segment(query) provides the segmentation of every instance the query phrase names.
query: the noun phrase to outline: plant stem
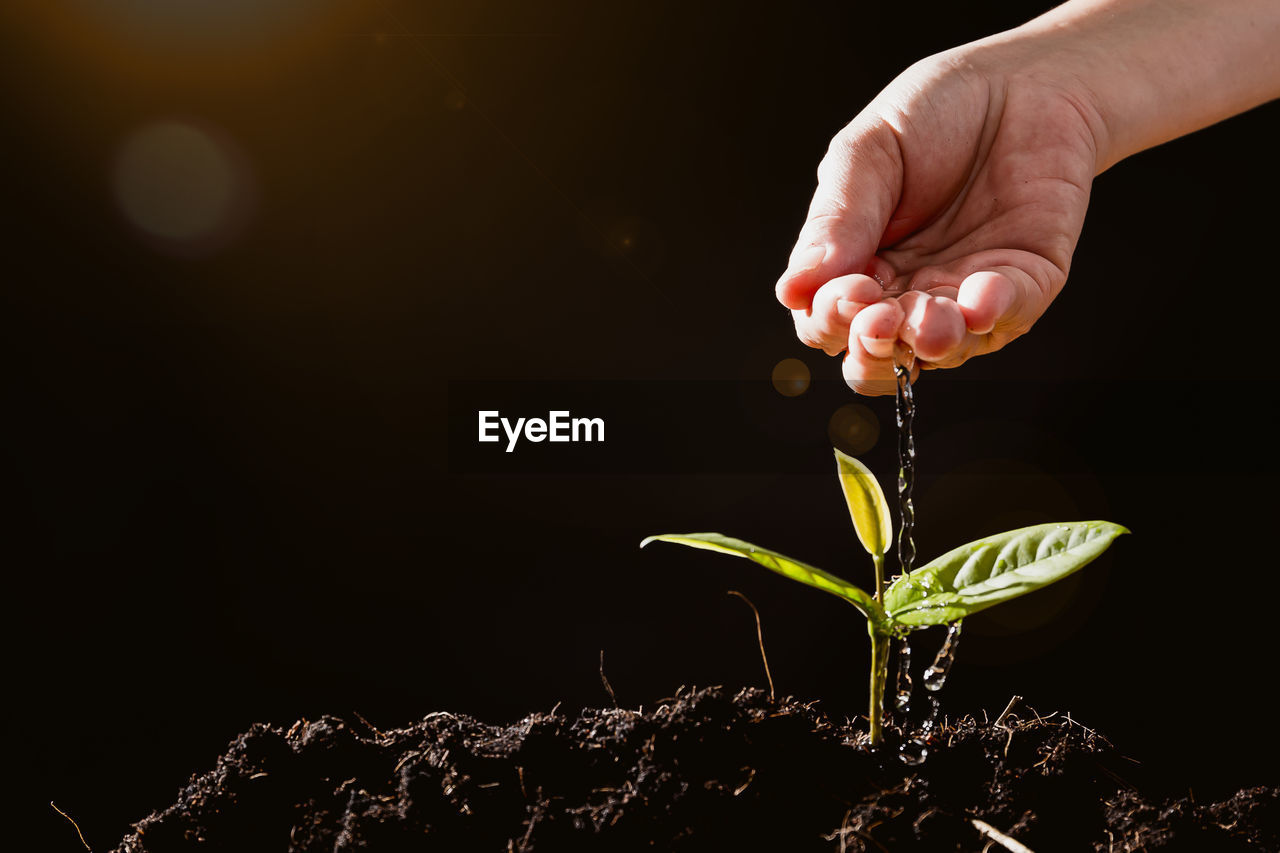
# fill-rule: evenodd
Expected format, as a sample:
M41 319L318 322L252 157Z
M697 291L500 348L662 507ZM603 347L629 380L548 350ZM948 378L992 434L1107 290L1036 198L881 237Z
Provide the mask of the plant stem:
M874 620L868 619L868 630L871 640L871 660L869 715L870 743L873 747L879 745L882 739L883 713L883 698L887 675L890 636L878 628ZM884 572L885 554L876 552L873 556L875 570L874 599L878 604L883 604L884 590Z
M868 622L868 631L871 641L871 663L869 717L869 733L871 746L878 746L882 739L884 690L887 678L889 643L890 635L880 631L873 623Z

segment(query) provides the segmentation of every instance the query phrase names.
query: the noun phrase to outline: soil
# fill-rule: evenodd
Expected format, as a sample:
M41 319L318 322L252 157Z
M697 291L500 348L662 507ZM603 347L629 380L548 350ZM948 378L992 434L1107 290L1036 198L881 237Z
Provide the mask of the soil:
M710 688L681 692L650 710L587 709L576 715L538 712L512 725L496 726L451 713L434 713L409 728L380 732L364 721L331 717L299 721L286 729L259 724L235 739L210 772L192 778L175 804L141 821L116 849L121 853L340 851L708 851L1017 850L980 832L976 819L1035 851L1219 851L1280 849L1280 797L1275 787L1251 788L1215 804L1147 796L1128 781L1136 766L1099 734L1059 714L1043 719L1023 705L991 722L967 718L935 728L927 762L915 768L898 762L893 744L871 751L861 726L831 720L810 704L749 689L736 693Z

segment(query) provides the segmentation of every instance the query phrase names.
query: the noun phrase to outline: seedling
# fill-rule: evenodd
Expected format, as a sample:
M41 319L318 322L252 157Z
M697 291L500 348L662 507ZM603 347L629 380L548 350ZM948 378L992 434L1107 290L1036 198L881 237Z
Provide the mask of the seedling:
M666 541L750 559L781 575L833 594L856 607L867 620L871 644L869 731L872 746L882 740L884 692L890 639L924 627L951 624L980 611L1054 583L1086 565L1106 550L1114 539L1129 530L1107 521L1040 524L982 538L953 550L885 585L884 560L892 540L890 512L884 493L871 471L861 461L835 450L838 473L856 533L874 563L874 595L834 575L768 549L716 533L667 534L645 538L640 547L652 541Z

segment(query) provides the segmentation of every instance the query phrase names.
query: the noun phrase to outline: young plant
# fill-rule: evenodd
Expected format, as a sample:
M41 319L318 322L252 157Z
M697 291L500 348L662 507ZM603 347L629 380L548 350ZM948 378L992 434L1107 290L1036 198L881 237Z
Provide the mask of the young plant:
M782 575L833 594L855 606L867 620L871 644L869 731L871 745L878 745L882 739L884 693L890 639L927 626L951 624L967 616L1051 584L1080 569L1105 551L1114 539L1129 530L1106 521L1041 524L982 538L953 550L884 586L884 558L892 540L890 513L884 493L871 471L860 461L836 450L837 469L857 536L874 562L874 593L870 593L834 575L768 549L716 533L666 534L645 538L640 547L654 541L666 541L748 558Z

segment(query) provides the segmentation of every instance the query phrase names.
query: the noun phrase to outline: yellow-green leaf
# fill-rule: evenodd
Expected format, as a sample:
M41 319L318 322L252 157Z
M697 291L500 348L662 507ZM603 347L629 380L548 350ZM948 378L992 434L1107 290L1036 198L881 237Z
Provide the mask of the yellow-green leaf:
M840 481L857 535L864 548L874 557L882 556L887 552L892 541L892 525L888 503L879 483L868 467L858 460L836 449L835 453Z
M781 554L741 540L715 533L691 533L650 536L641 542L641 548L653 541L664 541L718 552L749 559L779 574L837 596L849 602L878 624L883 621L884 612L879 603L874 601L871 595L854 585L834 575Z

